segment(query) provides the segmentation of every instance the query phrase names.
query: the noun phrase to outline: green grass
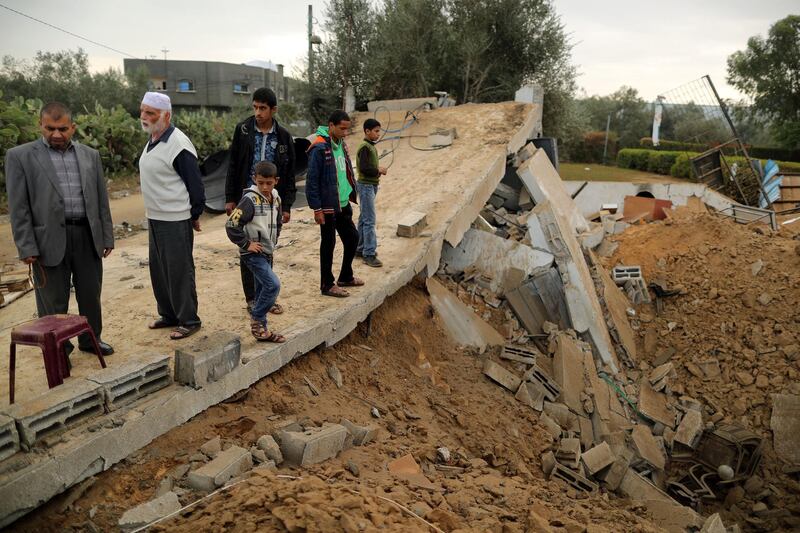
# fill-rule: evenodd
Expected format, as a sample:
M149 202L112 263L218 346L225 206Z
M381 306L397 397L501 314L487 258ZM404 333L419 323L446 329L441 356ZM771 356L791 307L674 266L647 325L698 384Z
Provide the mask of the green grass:
M664 182L676 181L675 178L637 170L620 168L606 165L585 163L559 163L559 174L563 180L576 181L616 181L629 182L633 181Z

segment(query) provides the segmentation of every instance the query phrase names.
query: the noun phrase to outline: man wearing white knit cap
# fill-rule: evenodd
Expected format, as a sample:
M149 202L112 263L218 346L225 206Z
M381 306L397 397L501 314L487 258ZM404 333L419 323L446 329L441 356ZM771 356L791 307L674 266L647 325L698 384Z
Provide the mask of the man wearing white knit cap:
M150 136L139 160L141 188L149 227L149 269L159 317L148 326L152 329L171 328L170 339L185 339L200 329L201 322L197 312L198 306L193 258L193 231L200 231L199 217L203 212L205 197L195 149L188 137L171 123L171 102L166 94L155 92L146 92L140 107L141 126Z

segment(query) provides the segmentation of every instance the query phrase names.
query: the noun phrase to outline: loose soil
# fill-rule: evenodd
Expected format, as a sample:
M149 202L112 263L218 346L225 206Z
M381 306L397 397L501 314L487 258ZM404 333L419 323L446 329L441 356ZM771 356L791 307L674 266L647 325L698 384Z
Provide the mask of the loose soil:
M458 348L444 333L421 286L407 286L373 313L371 333L367 338L364 324L332 349L310 353L254 385L240 402L219 404L163 436L102 475L86 489L73 488L14 525L20 531L113 530L123 511L154 497L158 484L175 467L189 462L204 442L220 434L224 446L235 444L249 449L260 436L294 419L313 426L346 418L361 425L373 424L379 428L376 442L344 451L338 458L303 469L280 467L277 472L259 471L246 480L158 525L152 530L179 531L231 530L238 531L429 531L428 526L395 506L407 507L445 531L657 531L641 506L605 493L587 497L559 482L545 480L539 463L539 453L550 445L550 437L536 424L539 415L482 375L482 356ZM425 476L398 477L388 472L387 462L411 453ZM345 378L341 390L327 377L327 367L335 363ZM451 451L450 469L442 468L435 451L443 445ZM185 505L203 494L187 492L180 497ZM303 380L307 377L321 393L315 397ZM373 405L381 411L380 419L369 416Z

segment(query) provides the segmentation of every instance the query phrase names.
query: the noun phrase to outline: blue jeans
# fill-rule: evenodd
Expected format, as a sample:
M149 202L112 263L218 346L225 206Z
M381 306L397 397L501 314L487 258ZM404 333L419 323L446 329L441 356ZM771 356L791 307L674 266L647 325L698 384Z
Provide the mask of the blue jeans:
M252 319L266 323L266 317L268 312L274 305L280 291L280 282L277 276L272 269L269 258L262 254L248 254L240 256L240 260L243 261L253 274L254 278L255 292L255 298L251 313Z
M377 243L376 228L376 220L375 201L378 191L378 185L368 184L357 182L357 186L360 209L360 213L357 227L359 235L358 243L356 251L365 257L376 256Z

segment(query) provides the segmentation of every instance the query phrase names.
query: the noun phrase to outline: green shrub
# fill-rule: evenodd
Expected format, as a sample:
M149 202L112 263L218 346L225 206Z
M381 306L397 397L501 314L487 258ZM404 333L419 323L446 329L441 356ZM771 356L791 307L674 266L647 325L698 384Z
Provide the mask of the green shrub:
M650 154L654 150L636 149L632 149L631 148L619 150L617 157L617 166L624 168L634 169L646 171L648 168L648 163Z
M678 156L685 152L675 151L657 151L649 151L647 165L647 171L661 174L668 175Z
M228 149L234 128L238 120L232 113L224 113L220 114L214 111L201 110L199 111L180 111L175 114L173 122L176 126L189 136L196 149L200 160L218 151Z
M36 139L39 134L38 114L43 102L36 99L30 99L26 100L21 97L17 97L10 101L2 101L2 92L0 92L0 196L5 195L5 178L4 169L6 152L13 147Z
M684 152L679 154L671 167L668 174L674 177L685 178L691 178L692 175L691 158L697 155L697 153L689 152Z
M89 113L78 115L74 119L77 126L76 140L99 151L105 174L112 175L126 173L136 173L138 159L147 139L147 134L141 129L140 121L132 116L121 106L117 106L112 109L106 109L97 103L93 113Z

